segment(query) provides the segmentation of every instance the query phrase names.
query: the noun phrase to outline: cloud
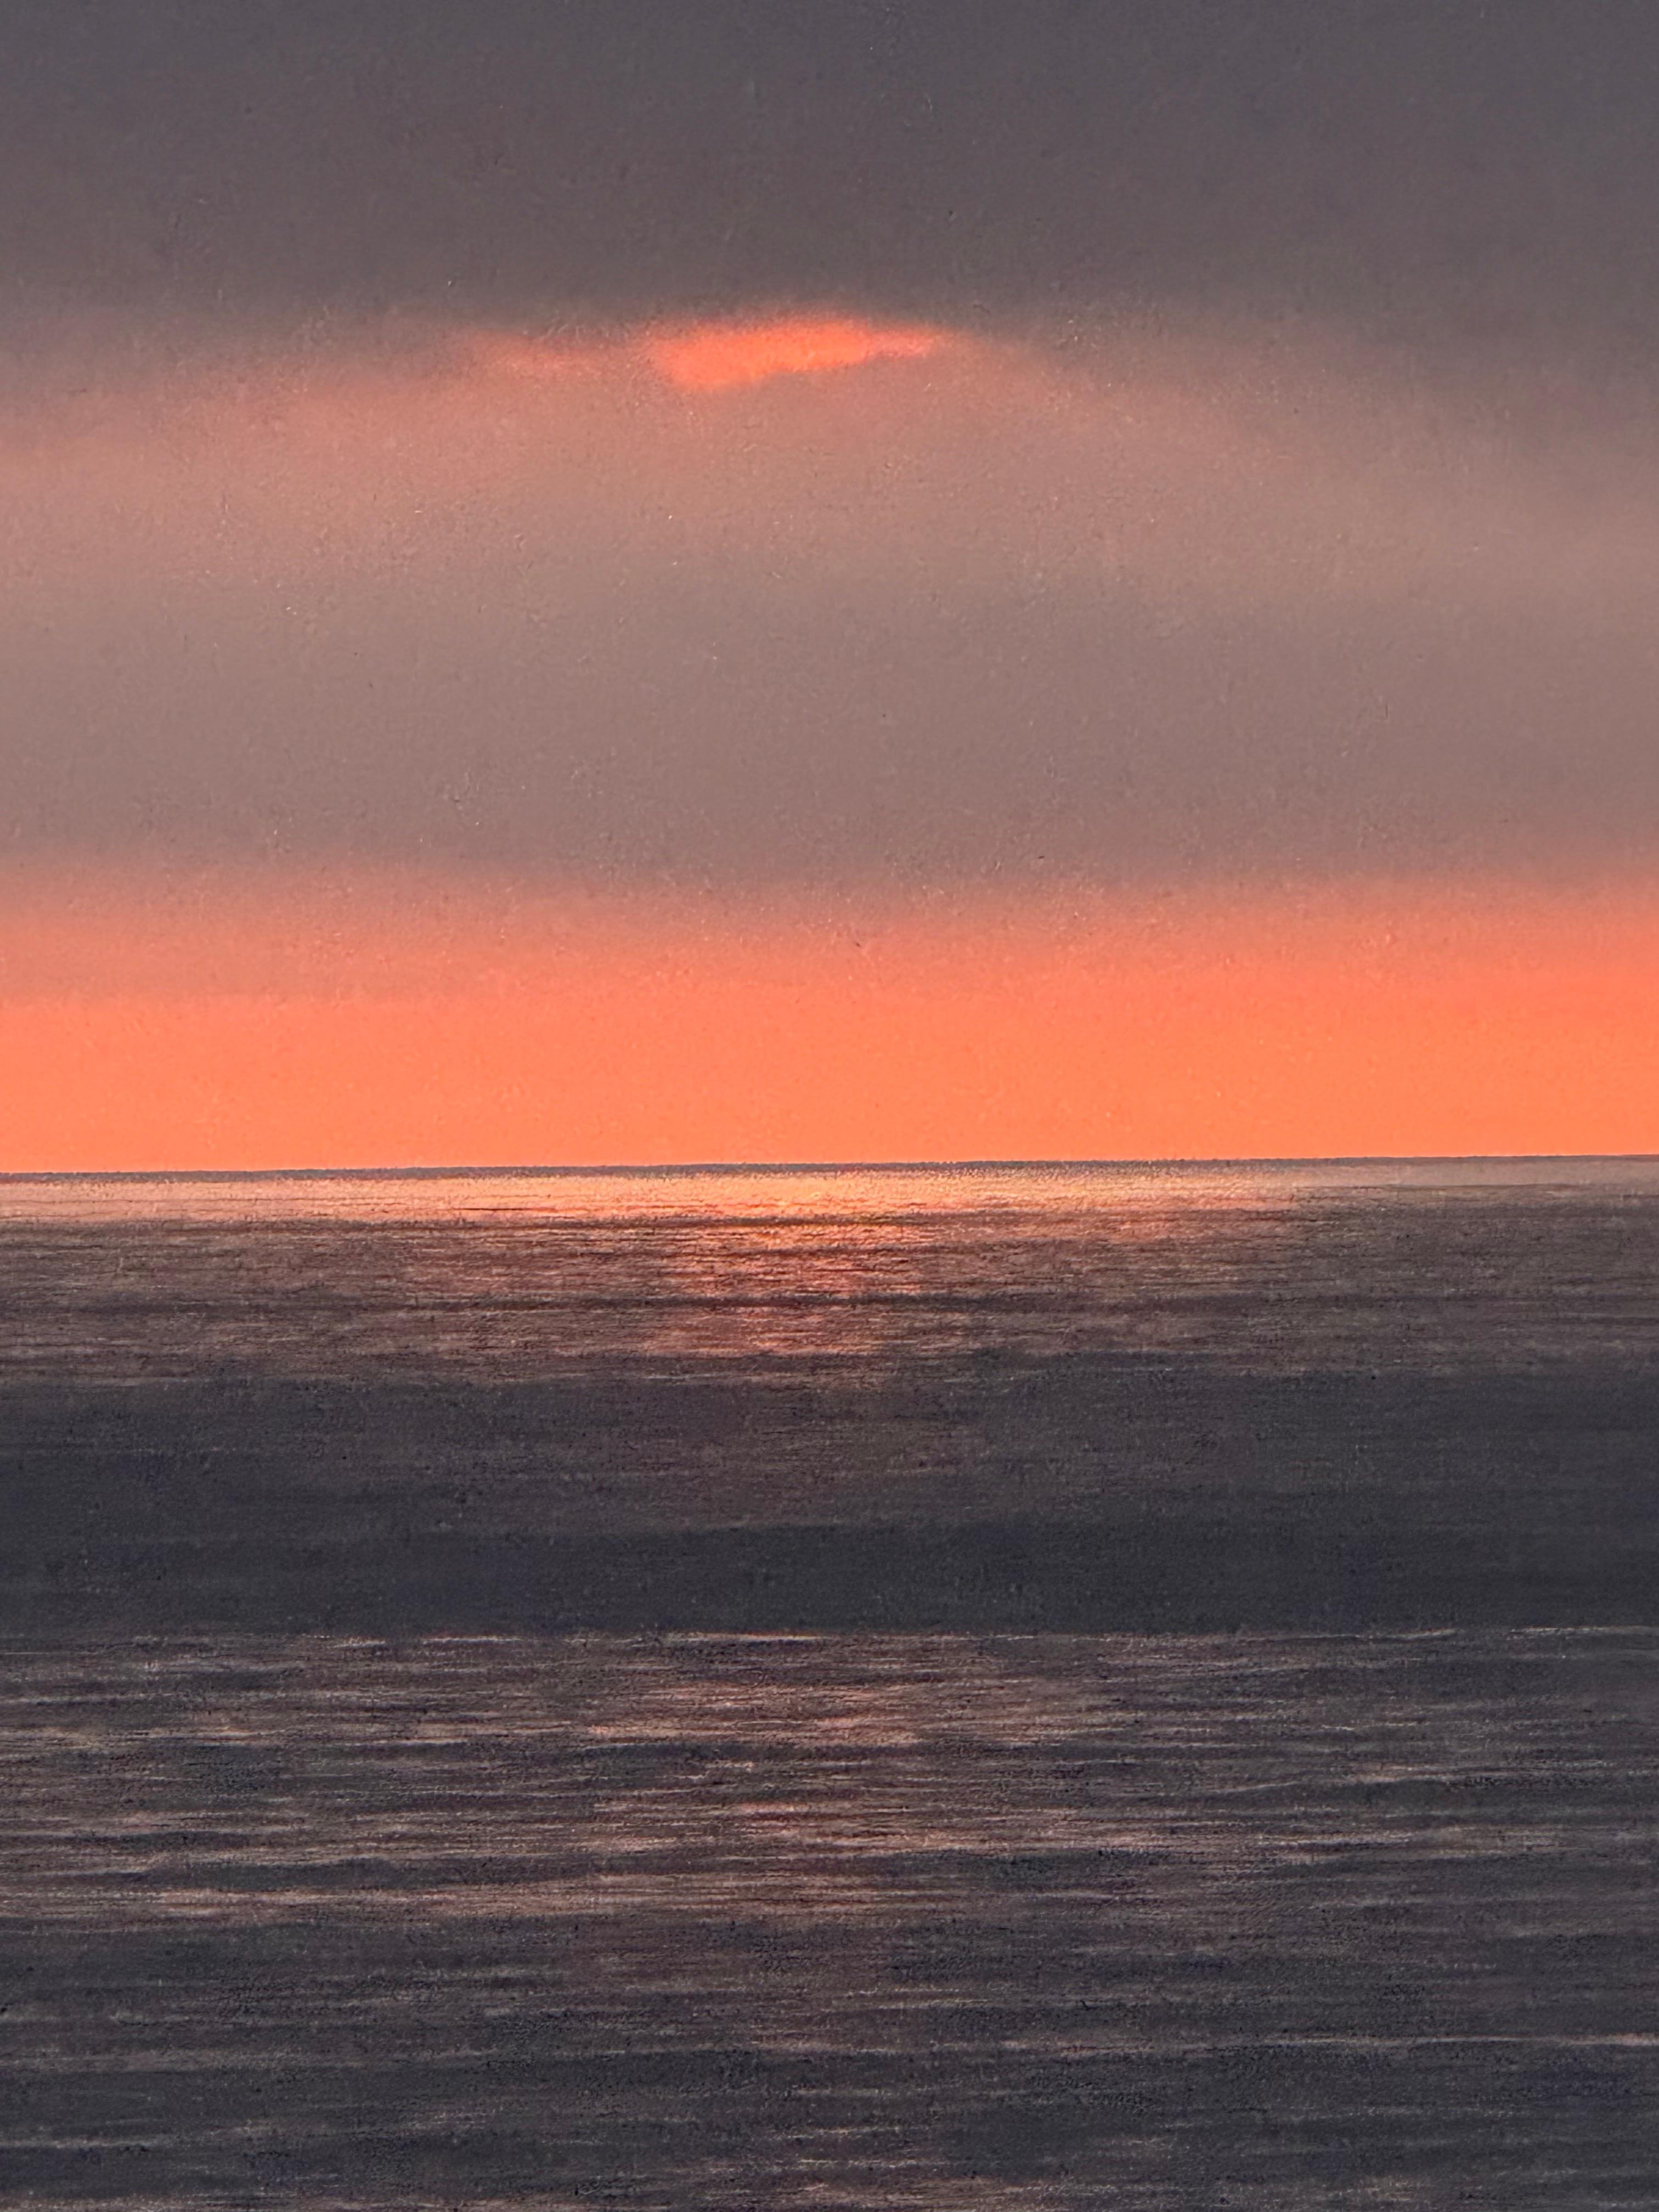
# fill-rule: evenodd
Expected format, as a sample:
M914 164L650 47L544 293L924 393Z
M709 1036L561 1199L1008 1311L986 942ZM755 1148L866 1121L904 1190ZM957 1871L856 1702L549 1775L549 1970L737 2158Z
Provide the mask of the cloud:
M27 212L0 234L0 273L9 296L87 300L146 312L188 301L210 318L304 327L322 317L421 312L530 325L550 309L648 325L708 309L750 317L765 301L830 299L866 315L951 323L1139 301L1276 313L1316 307L1376 327L1651 351L1652 138L1659 47L1651 7L1621 0L1574 12L1540 0L1360 9L1312 0L1218 10L1211 1L907 0L902 9L642 0L552 8L544 0L470 0L465 14L411 0L290 0L280 7L135 9L122 0L10 0L15 32L0 82L0 202Z
M786 376L820 376L885 360L924 358L951 344L950 332L916 325L878 324L848 315L817 314L685 323L665 328L651 328L609 341L567 343L520 332L491 330L469 333L459 350L486 375L546 383L574 375L612 375L637 366L679 391L695 393L722 392Z
M1308 328L1127 319L1005 338L825 313L740 323L527 332L421 322L334 331L304 352L67 337L52 356L16 357L0 422L9 499L0 518L0 639L10 673L0 735L9 848L447 859L571 880L922 883L1648 865L1659 830L1650 611L1659 574L1659 428L1643 396L1510 377L1430 380L1419 363Z
M761 382L781 375L814 375L882 360L925 358L946 343L944 333L926 328L878 325L847 316L799 316L742 322L706 324L647 335L641 343L646 358L671 384L690 392L715 392Z

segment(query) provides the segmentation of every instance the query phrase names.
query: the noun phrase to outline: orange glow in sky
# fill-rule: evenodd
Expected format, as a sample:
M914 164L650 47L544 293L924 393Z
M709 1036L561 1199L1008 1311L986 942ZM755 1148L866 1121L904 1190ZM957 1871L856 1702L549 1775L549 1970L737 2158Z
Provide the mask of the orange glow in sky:
M883 360L925 358L951 343L949 332L924 326L878 324L854 317L811 314L736 321L704 321L653 330L623 341L569 344L508 331L475 331L467 336L465 352L485 373L544 382L581 372L600 372L629 362L641 363L665 383L686 392L711 393L790 375L810 375L852 368Z
M397 1164L1637 1152L1659 1148L1659 898L1652 894L1345 890L1280 898L1242 894L896 909L857 920L754 908L503 895L439 882L153 885L84 879L16 890L0 906L0 1163L7 1170Z
M648 336L641 348L651 365L670 382L687 391L710 392L758 382L783 374L817 374L888 358L915 358L932 354L944 343L943 333L921 327L878 325L851 318L816 316L727 324L706 323Z
M1401 403L1379 416L1364 377L1310 379L1327 412L1278 401L1272 361L1192 338L1069 356L830 311L542 337L452 327L395 347L94 385L1 419L0 572L22 673L11 707L46 774L33 795L40 817L117 853L177 800L180 849L211 848L220 823L276 822L295 870L76 872L21 858L0 883L0 1169L1659 1151L1659 888L1507 881L1480 807L1484 758L1567 762L1564 732L1605 730L1601 787L1616 795L1648 728L1648 617L1659 559L1650 501L1563 538L1572 505L1516 462L1448 470ZM961 758L970 870L1049 764L1091 789L1081 735L1154 792L1153 837L1189 807L1218 866L1279 805L1271 745L1307 660L1316 731L1358 727L1425 817L1446 803L1443 848L1485 855L1486 877L1225 891L1174 870L1168 892L750 896L769 857L855 884L888 854L928 854ZM655 890L627 834L635 789L693 879L699 807L717 831L701 900ZM362 825L376 853L471 851L503 880L361 867L301 873L301 855L347 849ZM1391 732L1422 711L1468 749L1474 797ZM1322 648L1267 674L1235 715L1243 639L1281 632ZM1291 778L1279 849L1320 865L1322 814ZM1022 614L998 641L996 609L1039 597L1063 615L1052 671ZM445 845L422 793L465 815L472 756L481 769L476 844ZM1348 685L1331 647L1376 623L1379 688ZM1077 642L1130 606L1123 678ZM1514 643L1537 633L1546 697L1535 728ZM1034 805L1024 850L1088 873ZM1388 625L1443 590L1458 621L1431 634ZM795 766L823 769L818 811L791 812ZM602 864L616 896L544 888ZM131 763L131 790L101 811L105 763ZM821 854L815 821L855 824ZM1337 786L1347 754L1309 750ZM939 882L958 881L945 820ZM702 560L708 605L682 587Z

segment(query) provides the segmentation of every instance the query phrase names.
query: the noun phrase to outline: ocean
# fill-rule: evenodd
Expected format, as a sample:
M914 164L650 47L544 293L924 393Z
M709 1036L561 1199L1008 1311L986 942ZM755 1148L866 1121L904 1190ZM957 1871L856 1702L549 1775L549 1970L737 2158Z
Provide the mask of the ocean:
M1636 1160L0 1179L0 2202L46 2207L588 2208L662 2212L1165 2212L1652 2208L1659 2189L1659 1163Z

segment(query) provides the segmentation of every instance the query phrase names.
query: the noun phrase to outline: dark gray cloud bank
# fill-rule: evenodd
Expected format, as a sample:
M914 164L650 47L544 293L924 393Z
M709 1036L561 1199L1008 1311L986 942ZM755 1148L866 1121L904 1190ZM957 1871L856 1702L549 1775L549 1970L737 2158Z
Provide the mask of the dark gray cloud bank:
M1659 225L1659 19L1638 0L7 0L0 92L0 272L73 298L285 318L410 307L507 313L730 307L775 294L840 295L881 307L961 316L1171 300L1349 313L1385 326L1652 331Z
M420 858L611 879L1005 878L1649 866L1659 845L1659 413L1648 364L1659 254L1659 18L1645 6L978 5L83 5L8 7L0 104L0 301L5 315L0 797L6 852ZM622 351L543 392L492 380L453 349L473 326L598 334L680 313L751 313L793 301L939 321L970 335L938 356L698 400L648 387Z

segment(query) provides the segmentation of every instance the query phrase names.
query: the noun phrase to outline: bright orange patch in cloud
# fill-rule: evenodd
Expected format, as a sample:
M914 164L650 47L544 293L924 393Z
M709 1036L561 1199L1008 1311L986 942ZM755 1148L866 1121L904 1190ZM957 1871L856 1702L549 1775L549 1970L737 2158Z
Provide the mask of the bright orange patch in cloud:
M846 917L485 894L436 882L363 887L42 885L0 908L0 1167L13 1169L751 1159L1625 1152L1659 1151L1659 896L1335 891L1301 901L1194 893L1174 902L1102 900L1074 914L1036 903Z
M802 315L738 322L702 322L647 331L630 338L572 345L508 331L474 331L465 339L465 354L489 376L545 382L619 365L641 365L675 389L696 393L714 392L783 377L842 370L883 360L926 358L948 343L947 332L923 326L876 324L852 317Z
M937 351L944 343L944 333L919 326L881 325L851 318L799 317L742 323L708 323L651 335L641 342L641 352L660 375L682 390L708 392L751 384L788 374L814 374L854 367L881 359L922 357Z

